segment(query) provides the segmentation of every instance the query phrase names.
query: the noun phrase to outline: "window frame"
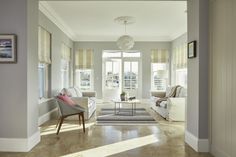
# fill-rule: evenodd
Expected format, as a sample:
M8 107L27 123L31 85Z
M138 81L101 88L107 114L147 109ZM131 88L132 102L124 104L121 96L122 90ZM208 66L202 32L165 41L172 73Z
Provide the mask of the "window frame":
M70 61L67 61L63 59L61 59L61 69L60 67L61 75L61 88L68 88L70 85L70 81L71 83L70 78L70 66L71 68L70 63ZM66 82L64 81L67 80ZM66 76L66 80L65 78ZM68 65L65 65L66 64ZM67 68L64 68L65 67Z
M39 85L40 87L40 78L42 78L42 87L40 88L39 86L39 100L40 99L45 99L49 98L49 81L50 81L49 77L49 73L50 69L49 71L50 66L49 64L41 63L39 63L38 66L39 81ZM42 71L42 75L44 76L40 77L39 69L43 70ZM40 89L42 89L42 91L40 91Z
M51 97L51 65L52 47L52 35L48 30L43 27L39 25L38 28L38 30L45 31L47 34L48 32L49 39L47 40L44 38L42 38L46 40L42 40L41 36L39 33L38 36L39 40L37 41L40 43L37 43L43 47L38 46L38 54L40 54L39 51L46 50L44 49L48 48L49 54L45 55L44 53L44 59L47 55L49 57L45 60L41 60L39 59L43 59L39 57L38 68L38 80L39 94L38 96L39 100L48 99ZM44 91L40 91L40 78L43 78L42 82L43 90ZM44 70L43 71L43 77L40 77L39 70L40 69ZM46 45L48 46L45 47L45 45ZM37 32L40 33L40 32L41 31ZM42 95L40 94L43 93ZM42 46L43 44L44 46ZM41 102L40 100L39 102Z
M169 74L169 62L165 63L151 63L151 90L154 91L159 91L161 92L166 91L167 86L168 88L169 79L170 81ZM159 74L158 73L158 71L166 71L165 74L166 72L166 77L164 78L159 78L157 76L156 80L155 79L154 76L155 78L155 73ZM156 81L158 81L158 78L161 82L161 80L164 80L165 87L161 88L163 89L158 89L158 85L156 85L155 81ZM163 64L162 66L165 65L165 68L161 70L159 70L157 69L159 68L154 69L154 64L157 64L157 68L158 66L158 64Z
M76 77L76 86L78 86L81 91L92 91L93 89L93 71L94 73L93 69L77 69L75 70L76 74L75 73ZM89 87L88 85L86 89L86 86L81 86L81 81L82 83L81 78L81 72L88 72L90 73L89 82Z

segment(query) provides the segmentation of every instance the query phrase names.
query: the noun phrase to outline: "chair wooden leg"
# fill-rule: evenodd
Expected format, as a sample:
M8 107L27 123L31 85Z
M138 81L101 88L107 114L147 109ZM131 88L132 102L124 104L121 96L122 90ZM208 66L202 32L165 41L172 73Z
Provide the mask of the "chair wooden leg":
M62 124L64 119L64 117L61 117L60 120L59 126L57 131L57 135L58 135Z
M85 123L84 116L84 112L81 113L82 119L83 127L83 131L85 134Z
M79 125L81 125L81 117L80 113L78 114L79 120Z
M57 121L56 127L54 128L57 128L60 121L60 117Z

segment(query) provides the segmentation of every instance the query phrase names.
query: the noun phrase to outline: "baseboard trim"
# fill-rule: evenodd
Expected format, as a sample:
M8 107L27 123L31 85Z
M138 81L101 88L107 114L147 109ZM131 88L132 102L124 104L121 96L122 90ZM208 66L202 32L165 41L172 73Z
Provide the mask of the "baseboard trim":
M195 136L191 133L186 130L185 131L185 142L189 145L197 152L209 152L209 140L207 139L200 139Z
M214 157L229 157L231 156L227 154L223 151L217 147L216 147L212 145L211 146L211 152L213 156L214 154Z
M56 113L58 110L56 107L55 109L54 109L43 115L38 118L38 124L39 126L51 119L52 115Z
M38 131L31 136L32 137L26 138L0 138L0 151L5 152L28 152L35 146L40 142L40 134L39 129Z

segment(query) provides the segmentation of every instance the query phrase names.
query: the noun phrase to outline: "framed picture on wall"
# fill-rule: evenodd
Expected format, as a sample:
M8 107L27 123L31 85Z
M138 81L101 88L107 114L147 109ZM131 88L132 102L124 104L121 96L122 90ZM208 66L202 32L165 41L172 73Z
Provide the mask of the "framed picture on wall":
M0 34L0 63L16 63L17 54L16 49L16 35L12 34Z
M196 41L191 41L193 42L189 42L188 45L188 58L195 58L196 56Z

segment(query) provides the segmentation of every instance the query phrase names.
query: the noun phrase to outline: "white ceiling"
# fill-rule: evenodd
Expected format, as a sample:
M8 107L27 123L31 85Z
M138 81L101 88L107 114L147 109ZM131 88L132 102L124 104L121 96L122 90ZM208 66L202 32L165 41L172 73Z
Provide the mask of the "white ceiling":
M135 41L168 41L172 40L186 32L187 32L187 26L186 1L46 1L40 1L40 10L45 14L61 29L70 37L75 41L116 41L118 37L124 34L124 26L118 24L113 20L119 16L132 16L136 18L136 23L127 26L127 33L132 36L133 36Z

